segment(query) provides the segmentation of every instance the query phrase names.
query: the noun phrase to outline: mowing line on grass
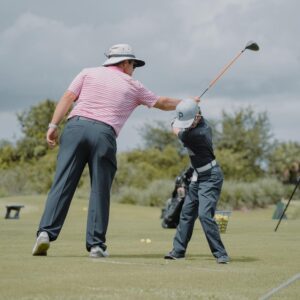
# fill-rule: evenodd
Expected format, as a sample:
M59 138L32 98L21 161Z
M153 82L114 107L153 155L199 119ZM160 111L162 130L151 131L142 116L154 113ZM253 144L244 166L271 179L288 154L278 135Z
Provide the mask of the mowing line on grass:
M295 281L300 279L300 272L289 279L288 280L277 287L273 289L265 295L258 299L261 300L266 300L270 298L272 296L277 292L286 287Z
M104 259L99 258L101 259L92 259L93 262L102 263L112 264L125 265L131 265L150 266L164 266L170 264L175 263L177 262L172 262L155 264L147 263L129 262L124 262L112 260ZM209 271L224 272L228 272L228 270L224 268L225 269L213 269L201 267L195 267L190 265L186 265L185 267L190 269L199 270Z
M123 262L112 260L108 260L107 258L105 259L101 258L99 259L92 259L93 262L106 263L111 264L128 265L154 265L156 264L143 263L127 262Z

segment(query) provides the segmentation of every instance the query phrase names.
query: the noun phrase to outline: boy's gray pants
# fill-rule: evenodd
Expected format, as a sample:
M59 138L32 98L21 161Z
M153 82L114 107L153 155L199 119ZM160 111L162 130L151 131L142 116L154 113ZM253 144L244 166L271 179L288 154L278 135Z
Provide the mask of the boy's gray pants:
M72 198L86 164L88 164L89 168L91 186L86 235L86 247L88 252L92 246L100 245L105 251L106 234L109 218L110 196L110 190L117 167L116 160L116 138L115 133L111 126L101 122L81 117L73 117L67 122L60 140L60 147L57 161L56 172L54 180L46 202L45 209L39 225L38 233L45 230L49 235L50 241L54 241L58 236L65 220Z
M216 258L227 254L221 239L217 224L214 219L215 211L222 187L223 179L223 175L220 167L217 165L211 169L202 173L198 174L198 179L190 183L188 194L184 202L180 218L180 220L173 243L173 250L179 254L185 254L189 242L192 236L195 220L199 217L205 235L212 253Z

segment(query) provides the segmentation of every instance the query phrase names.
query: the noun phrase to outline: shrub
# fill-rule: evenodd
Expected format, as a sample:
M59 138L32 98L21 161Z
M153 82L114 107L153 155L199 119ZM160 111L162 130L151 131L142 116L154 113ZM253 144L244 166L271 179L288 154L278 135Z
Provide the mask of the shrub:
M148 185L145 189L139 189L135 187L129 187L127 186L121 187L117 193L113 193L112 196L113 201L120 202L118 203L137 204L147 206L163 206L168 198L170 198L173 188L174 182L170 180L155 180Z
M271 204L278 202L281 198L285 196L286 192L286 188L277 180L273 178L265 178L249 183L233 181L225 181L223 187L219 204L219 208L226 208L239 209L243 207L251 208L264 207Z
M53 151L48 153L39 160L34 160L27 162L22 162L16 163L8 169L0 169L0 178L1 194L6 195L36 194L42 194L47 193L52 183L54 173L57 151Z
M113 186L113 190L117 191L123 187L126 186L134 187L138 189L147 189L148 185L153 181L174 178L188 166L188 157L180 157L176 150L170 147L166 147L163 151L153 148L148 149L144 151L140 150L136 150L126 153L122 153L118 155L118 170L116 175L116 179Z
M0 173L0 178L1 194L4 195L18 195L23 193L24 192L24 188L28 179L27 176L26 172L23 168L18 166L13 169L1 170Z
M138 204L143 195L143 190L133 187L129 187L125 186L121 188L117 194L113 194L112 197L113 201L115 201L119 203L128 204Z
M253 208L263 208L271 204L277 203L286 193L286 188L278 180L265 178L257 181L249 183L233 181L225 181L223 187L219 203L218 204L218 209L230 209ZM144 205L145 206L156 206L160 207L165 205L166 200L170 197L174 187L174 182L171 180L156 180L148 184L147 188L139 188L127 186L122 187L116 192L112 194L112 200L121 203Z

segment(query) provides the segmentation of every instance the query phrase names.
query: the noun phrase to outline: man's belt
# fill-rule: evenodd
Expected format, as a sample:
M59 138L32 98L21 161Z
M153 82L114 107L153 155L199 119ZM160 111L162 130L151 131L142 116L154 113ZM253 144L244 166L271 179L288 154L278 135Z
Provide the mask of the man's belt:
M210 169L216 165L217 164L216 160L214 160L209 163L199 168L196 168L196 172L199 173L205 172L206 171Z
M80 116L76 116L71 118L76 118L78 120L82 120L87 121L98 124L103 125L113 130L114 134L115 132L114 128L110 125L104 122L89 118Z

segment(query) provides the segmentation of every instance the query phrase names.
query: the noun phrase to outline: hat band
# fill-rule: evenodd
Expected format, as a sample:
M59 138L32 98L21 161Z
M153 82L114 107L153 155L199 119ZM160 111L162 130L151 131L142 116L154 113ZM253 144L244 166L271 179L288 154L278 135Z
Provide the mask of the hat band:
M135 56L131 54L111 54L113 55L109 55L108 58L115 57L130 57L135 58Z

